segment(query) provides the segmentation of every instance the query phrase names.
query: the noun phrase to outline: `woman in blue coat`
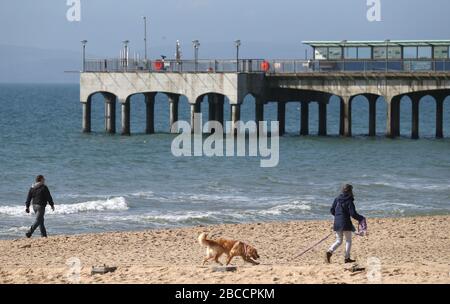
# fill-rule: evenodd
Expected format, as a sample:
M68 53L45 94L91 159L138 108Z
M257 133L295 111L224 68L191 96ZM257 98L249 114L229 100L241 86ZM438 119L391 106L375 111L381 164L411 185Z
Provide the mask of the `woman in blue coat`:
M326 253L326 259L329 264L333 254L342 243L344 236L346 240L345 255L345 263L351 263L356 261L350 258L350 254L352 242L352 232L355 232L356 230L352 223L351 218L353 218L359 222L360 222L365 218L357 213L354 203L353 186L348 184L343 187L342 192L334 201L330 211L334 218L334 226L333 228L336 233L336 241Z

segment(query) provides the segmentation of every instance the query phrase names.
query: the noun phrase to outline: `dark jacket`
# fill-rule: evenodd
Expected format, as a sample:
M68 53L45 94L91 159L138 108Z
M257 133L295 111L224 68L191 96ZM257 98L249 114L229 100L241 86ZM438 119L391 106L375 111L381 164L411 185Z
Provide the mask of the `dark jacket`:
M53 208L54 204L52 197L48 188L45 184L39 184L41 185L34 186L30 189L28 195L26 203L26 207L29 208L31 202L35 205L39 205L45 207L46 207L48 202Z
M334 218L334 225L333 229L337 232L340 231L355 231L355 228L352 223L351 217L360 222L364 217L356 212L354 203L354 199L352 195L343 193L335 199L330 211Z

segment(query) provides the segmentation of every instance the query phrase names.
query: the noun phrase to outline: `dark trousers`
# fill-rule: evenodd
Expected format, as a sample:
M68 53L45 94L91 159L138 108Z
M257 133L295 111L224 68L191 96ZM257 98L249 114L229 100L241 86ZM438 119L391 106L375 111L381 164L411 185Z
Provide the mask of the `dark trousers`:
M45 207L43 206L37 205L33 205L33 209L36 215L36 219L32 226L29 232L31 234L33 234L35 230L39 227L40 228L41 236L46 237L47 237L47 234L46 229L44 223Z

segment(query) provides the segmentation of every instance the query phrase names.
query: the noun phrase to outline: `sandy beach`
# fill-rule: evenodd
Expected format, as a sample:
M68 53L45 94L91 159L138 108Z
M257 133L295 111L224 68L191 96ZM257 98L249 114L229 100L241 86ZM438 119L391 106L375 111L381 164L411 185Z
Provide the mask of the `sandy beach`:
M0 241L0 283L154 283L158 284L175 283L382 283L450 283L450 216L432 216L428 217L369 219L369 235L365 237L354 236L352 256L364 270L356 272L349 271L352 265L343 263L343 245L336 253L330 265L324 263L324 252L334 240L334 235L311 251L294 261L294 256L331 233L331 221L314 221L261 223L144 231L79 235L73 236L53 236L46 239L38 238ZM231 264L238 267L235 272L217 272L214 264L201 265L205 250L196 242L200 232L208 232L215 237L223 237L241 240L256 247L261 257L260 266L245 265L241 258L236 258ZM104 264L117 267L115 273L91 276L91 267ZM77 276L70 275L80 269L79 282ZM78 268L77 259L81 262ZM69 265L73 259L75 264Z

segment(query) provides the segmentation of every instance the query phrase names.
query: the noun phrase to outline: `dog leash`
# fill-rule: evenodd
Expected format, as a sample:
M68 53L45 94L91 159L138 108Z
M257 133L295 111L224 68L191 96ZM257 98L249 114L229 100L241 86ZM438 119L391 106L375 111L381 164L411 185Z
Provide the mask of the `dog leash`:
M296 259L300 257L314 248L329 238L333 233L332 231L330 234L329 234L318 242L312 246L302 252L293 258L294 259Z

